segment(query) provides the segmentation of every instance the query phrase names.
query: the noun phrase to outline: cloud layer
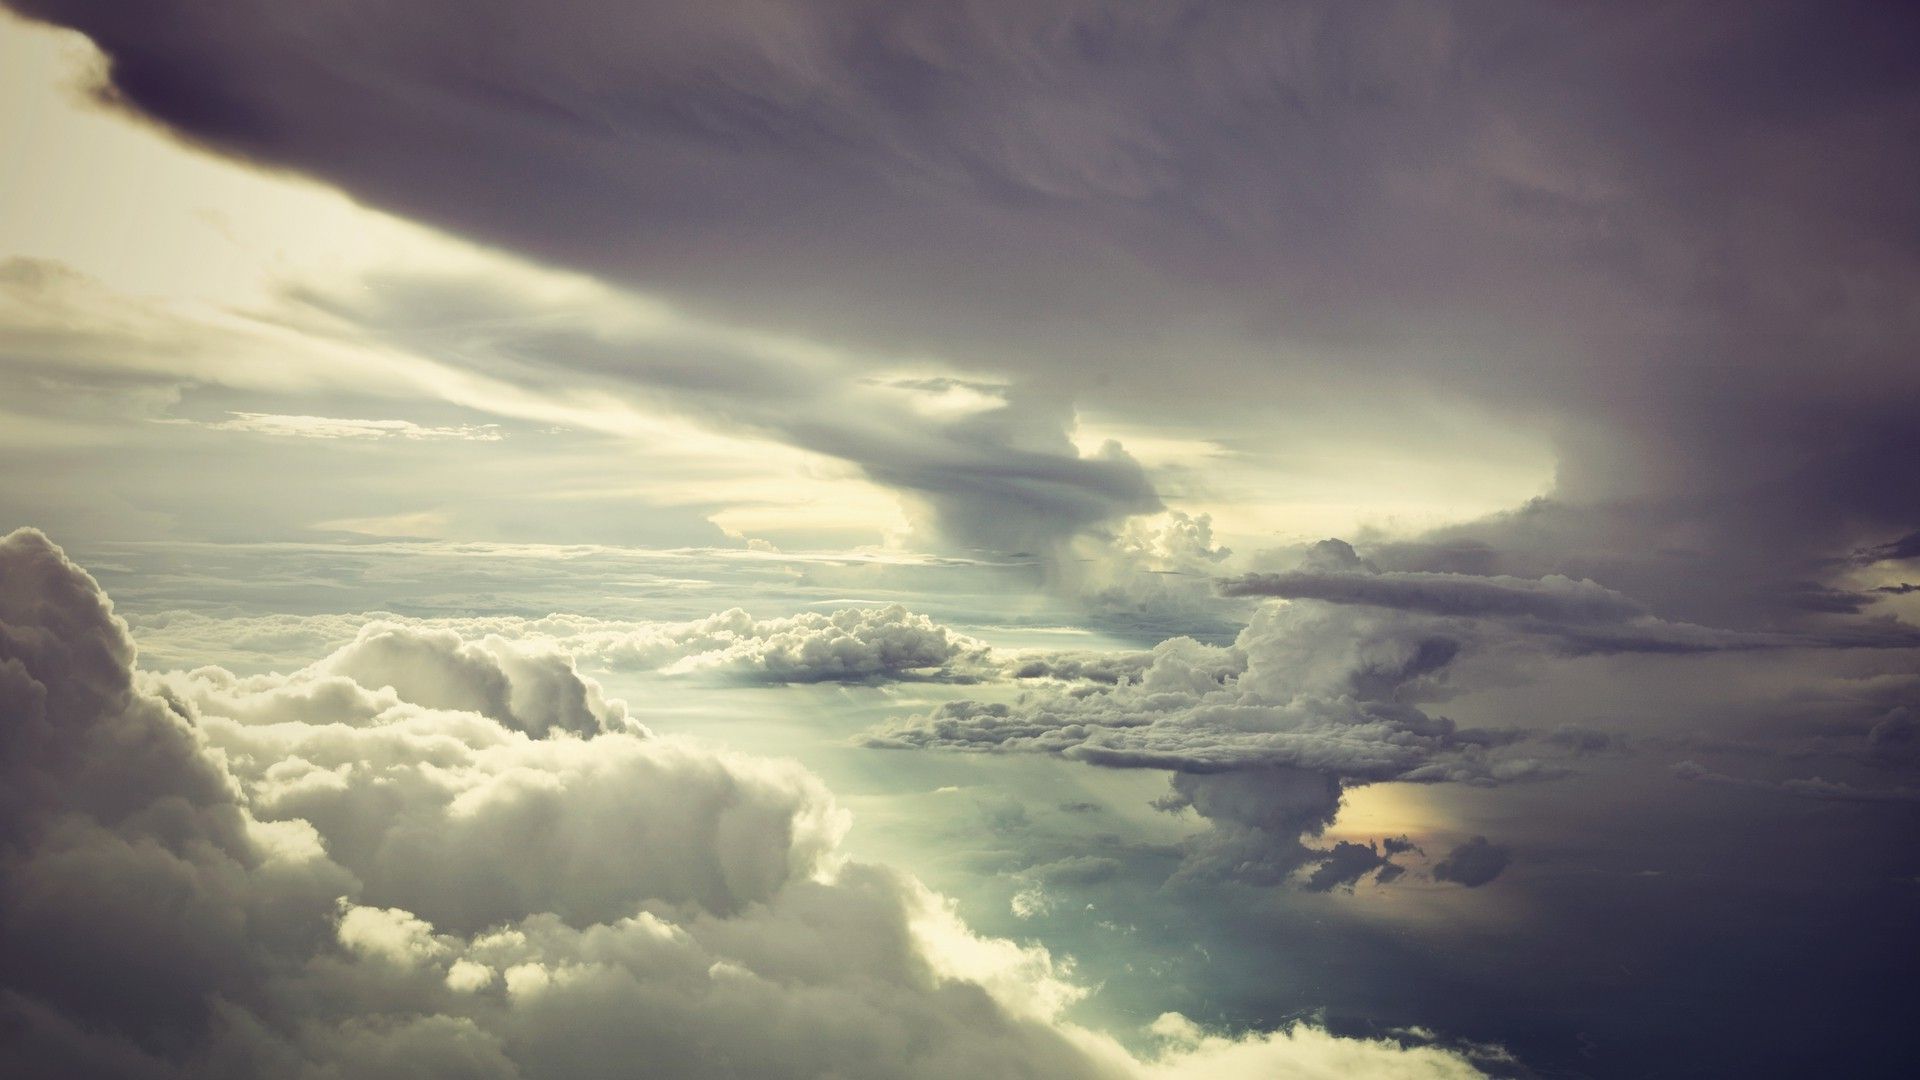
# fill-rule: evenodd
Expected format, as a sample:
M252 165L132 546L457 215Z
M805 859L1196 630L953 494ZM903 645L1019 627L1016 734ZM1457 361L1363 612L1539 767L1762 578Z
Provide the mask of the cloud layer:
M620 726L623 705L604 700L597 685L574 665L771 685L816 682L856 683L914 679L966 681L993 674L999 664L986 644L897 604L757 619L738 607L686 623L627 620L559 613L533 618L494 615L411 620L387 613L211 618L191 612L167 612L143 618L136 632L144 642L169 656L238 649L272 661L344 641L332 654L285 679L261 678L248 683L249 693L283 683L323 683L328 675L344 675L371 687L417 686L408 700L421 704L474 709L505 723L540 729L556 724L576 732ZM514 695L533 723L516 718Z
M1201 436L1252 448L1285 441L1274 403L1382 438L1419 415L1395 394L1546 431L1559 458L1553 503L1475 531L1514 576L1592 578L1695 622L1790 617L1827 559L1913 533L1915 435L1913 185L1920 92L1897 44L1915 31L1912 12L1886 4L1764 5L1734 26L1706 11L1406 5L1375 15L1312 0L1247 7L1177 4L1116 14L1104 3L851 5L833 0L542 9L496 0L475 17L490 32L448 38L443 17L381 13L353 3L260 6L241 14L56 0L15 0L20 10L86 32L109 57L112 99L234 156L316 175L371 203L526 255L652 290L706 319L854 346L874 383L804 378L729 350L727 364L692 364L713 342L639 342L603 321L542 329L506 296L405 279L312 299L386 343L408 342L471 365L610 381L849 462L927 507L945 543L1027 550L1158 507L1161 495L1128 454L1070 444L1074 405L1207 425ZM927 374L878 370L933 352L947 363L934 377L1004 387L999 404L919 426L898 397L926 396ZM1399 569L1443 569L1433 551Z
M1012 704L959 699L889 723L868 735L868 745L884 748L1046 753L1105 767L1166 769L1174 773L1164 809L1192 808L1215 827L1190 854L1189 867L1270 882L1284 880L1301 866L1340 860L1352 873L1330 870L1321 883L1346 882L1382 864L1377 858L1362 869L1357 851L1317 850L1302 844L1332 823L1346 786L1387 781L1496 784L1554 775L1558 769L1537 750L1519 745L1520 732L1465 729L1420 707L1470 640L1456 623L1395 613L1372 614L1317 602L1263 606L1231 647L1209 646L1184 638L1156 645L1136 672L1120 671L1094 684L1028 691ZM1071 661L1060 670L1079 673L1086 665Z
M10 1033L0 1057L11 1075L590 1077L644 1062L659 1076L1083 1077L1332 1074L1355 1064L1435 1077L1479 1075L1463 1057L1436 1049L1337 1039L1304 1028L1236 1040L1184 1029L1145 1061L1058 1016L1081 993L1044 951L971 935L940 898L891 870L847 861L834 850L847 820L818 782L799 768L627 730L527 729L522 675L492 647L377 625L299 678L251 685L203 671L156 676L136 670L132 642L95 583L38 533L23 530L0 540L0 801L0 1009ZM548 667L530 685L548 690L559 672Z

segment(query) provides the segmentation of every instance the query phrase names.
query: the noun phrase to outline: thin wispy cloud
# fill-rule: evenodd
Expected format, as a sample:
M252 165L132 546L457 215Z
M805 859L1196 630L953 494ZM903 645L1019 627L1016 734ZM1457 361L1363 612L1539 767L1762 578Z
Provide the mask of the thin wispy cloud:
M381 420L243 412L235 412L221 420L195 420L183 418L160 418L155 422L186 424L213 430L296 438L333 439L372 439L395 438L415 440L454 439L476 441L496 441L506 437L497 424L450 426L424 426L410 421L389 419Z

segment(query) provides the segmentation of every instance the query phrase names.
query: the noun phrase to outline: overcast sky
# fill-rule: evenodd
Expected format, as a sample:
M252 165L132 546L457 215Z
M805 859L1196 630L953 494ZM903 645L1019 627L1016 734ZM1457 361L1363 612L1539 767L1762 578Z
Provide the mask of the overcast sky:
M1920 157L1920 18L1904 4L1002 2L5 2L0 53L0 1066L24 1076L614 1076L1054 1077L1904 1075L1920 935Z

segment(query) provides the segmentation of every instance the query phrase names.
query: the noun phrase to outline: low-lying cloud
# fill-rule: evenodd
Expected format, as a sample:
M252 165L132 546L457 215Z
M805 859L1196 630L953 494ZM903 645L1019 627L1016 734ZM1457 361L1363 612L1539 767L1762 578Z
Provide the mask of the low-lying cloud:
M538 679L568 698L572 729L588 721L611 723L601 715L619 707L590 698L599 688L571 665L758 684L911 680L971 681L997 671L989 645L896 603L758 620L738 607L684 623L625 620L557 613L537 618L502 616L408 619L386 613L210 618L188 612L168 612L142 619L137 636L173 657L198 648L230 648L237 643L273 658L347 641L339 650L301 677L309 679L343 671L374 687L396 680L424 688L438 673L499 667L498 674L448 684L448 691L487 696L486 709L467 698L460 703L502 720L512 713L505 695L514 676L524 688Z
M1307 1027L1235 1039L1184 1026L1147 1060L1060 1016L1083 992L1043 950L972 935L943 900L897 872L848 860L836 850L847 816L804 769L625 728L527 730L515 672L494 649L444 634L375 627L297 679L250 683L205 672L150 674L136 669L133 643L95 583L40 534L21 530L0 541L0 1015L9 1031L0 1059L10 1076L567 1077L602 1076L641 1060L657 1076L1042 1077L1131 1078L1335 1073L1359 1066L1427 1078L1479 1075L1465 1057L1435 1048L1336 1038Z

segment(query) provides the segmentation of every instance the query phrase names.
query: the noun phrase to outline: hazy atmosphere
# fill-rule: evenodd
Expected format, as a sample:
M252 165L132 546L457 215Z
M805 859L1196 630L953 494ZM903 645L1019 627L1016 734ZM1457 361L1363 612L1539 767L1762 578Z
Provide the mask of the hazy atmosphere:
M1910 1077L1920 926L1920 202L1920 8L1896 3L1521 3L428 0L0 0L0 1073L26 1078L1081 1078Z

